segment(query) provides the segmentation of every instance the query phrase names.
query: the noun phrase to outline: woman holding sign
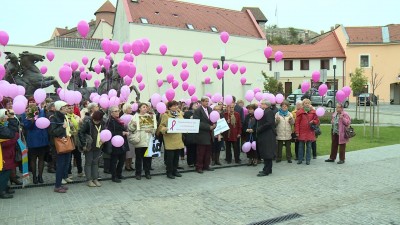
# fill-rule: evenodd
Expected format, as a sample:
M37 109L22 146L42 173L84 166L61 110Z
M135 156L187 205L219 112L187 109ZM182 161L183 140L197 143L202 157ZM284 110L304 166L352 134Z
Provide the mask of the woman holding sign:
M168 127L168 121L170 118L177 119L183 119L183 115L178 109L178 103L174 100L167 103L167 109L166 113L161 116L161 121L159 127L159 131L163 136L165 151L166 161L167 177L171 179L175 179L175 177L180 177L182 176L177 169L179 161L179 155L180 151L184 149L184 144L182 138L182 133L168 133L168 130L172 129L172 127ZM174 123L171 124L174 126Z

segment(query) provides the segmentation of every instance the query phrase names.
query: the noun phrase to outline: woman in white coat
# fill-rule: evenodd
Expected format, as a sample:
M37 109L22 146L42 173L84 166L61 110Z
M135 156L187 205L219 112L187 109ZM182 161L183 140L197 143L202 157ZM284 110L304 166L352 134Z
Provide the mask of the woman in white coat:
M291 158L292 157L291 150L291 143L292 125L293 125L295 120L294 120L293 116L288 110L289 105L290 105L288 101L287 102L286 100L281 103L281 107L275 115L275 119L277 136L276 138L278 143L277 156L276 161L277 163L281 162L282 158L282 151L283 145L285 145L286 151L286 156L288 163L292 163Z

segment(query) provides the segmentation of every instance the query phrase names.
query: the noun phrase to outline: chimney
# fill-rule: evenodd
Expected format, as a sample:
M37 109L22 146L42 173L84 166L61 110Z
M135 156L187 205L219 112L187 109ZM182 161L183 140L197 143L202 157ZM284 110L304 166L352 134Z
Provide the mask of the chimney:
M320 33L321 35L324 34L324 30L321 30Z
M334 30L334 26L331 26L330 30L333 31Z

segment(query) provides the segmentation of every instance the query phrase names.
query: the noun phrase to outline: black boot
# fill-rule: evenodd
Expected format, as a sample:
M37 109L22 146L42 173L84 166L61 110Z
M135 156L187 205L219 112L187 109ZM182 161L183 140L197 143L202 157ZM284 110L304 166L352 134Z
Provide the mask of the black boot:
M8 194L4 191L0 193L0 199L6 199L13 198L13 195L9 194Z
M217 165L221 165L220 160L220 152L216 152L215 155L215 164Z
M37 178L39 183L44 183L43 179L41 175L39 175L38 178Z
M9 194L14 194L15 192L12 188L11 190L9 186L7 186L6 189L6 193Z
M38 180L36 176L33 176L32 180L33 178L33 183L36 184L38 184Z

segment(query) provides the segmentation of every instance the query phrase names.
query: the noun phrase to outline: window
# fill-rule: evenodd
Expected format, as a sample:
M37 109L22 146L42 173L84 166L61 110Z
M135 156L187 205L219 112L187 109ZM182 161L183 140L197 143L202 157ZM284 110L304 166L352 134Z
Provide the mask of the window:
M142 23L147 24L148 24L148 20L145 18L141 17L140 19Z
M320 69L324 69L329 70L330 68L329 63L330 65L329 60L330 59L325 59L321 60L321 65L320 63L321 67Z
M293 70L293 60L284 60L284 70Z
M211 26L212 33L213 32L218 32L218 30L215 26Z
M193 30L194 30L194 26L191 24L186 24L188 29Z
M309 60L300 60L300 70L309 70Z
M369 55L361 55L360 58L360 66L361 68L365 67L369 67Z

